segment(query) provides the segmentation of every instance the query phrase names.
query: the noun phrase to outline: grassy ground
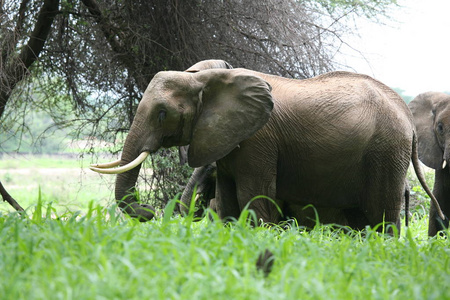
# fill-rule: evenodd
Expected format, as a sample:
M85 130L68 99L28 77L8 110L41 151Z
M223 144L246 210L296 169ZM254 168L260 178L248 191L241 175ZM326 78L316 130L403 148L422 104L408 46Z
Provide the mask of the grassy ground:
M60 214L66 211L86 211L90 201L94 201L97 204L108 205L113 199L114 182L115 176L102 176L89 170L90 159L81 160L77 159L51 156L16 156L14 157L4 156L0 161L0 180L12 197L16 199L23 208L32 207L36 205L36 200L39 196L46 203L52 203L53 207L57 209ZM0 212L6 212L11 211L14 209L5 203L0 203Z
M92 204L86 216L67 214L58 219L45 217L52 214L52 209L38 205L33 212L29 210L29 218L22 219L15 214L0 215L0 294L7 299L422 299L450 299L448 284L450 277L450 246L447 238L426 238L426 219L415 219L411 227L398 238L386 237L371 231L365 233L355 232L348 234L321 226L310 232L291 226L286 228L274 227L250 228L243 217L235 223L225 226L219 222L193 222L188 218L170 217L170 211L166 211L165 217L146 223L138 223L116 214L114 209L105 210ZM266 277L256 270L255 263L259 254L267 248L274 254L275 261L272 272Z
M290 224L282 228L269 226L254 228L247 225L244 217L233 224L225 225L207 220L194 222L189 218L171 217L171 206L167 207L164 217L145 223L138 223L118 213L114 207L104 208L112 199L113 178L95 174L87 180L80 174L80 162L73 166L64 161L59 168L50 167L46 161L25 164L31 171L25 175L14 171L24 169L23 165L5 167L9 162L0 161L1 179L11 193L27 210L28 217L22 218L5 208L8 204L0 203L0 298L9 299L365 299L450 299L450 241L442 237L428 239L427 234L427 201L414 178L410 179L415 199L411 227L402 230L400 237L386 237L369 230L365 233L355 232L346 233L323 226L307 232ZM268 248L274 255L275 260L272 272L266 277L256 270L255 263L259 254ZM64 176L54 172L42 176L40 169L64 170Z

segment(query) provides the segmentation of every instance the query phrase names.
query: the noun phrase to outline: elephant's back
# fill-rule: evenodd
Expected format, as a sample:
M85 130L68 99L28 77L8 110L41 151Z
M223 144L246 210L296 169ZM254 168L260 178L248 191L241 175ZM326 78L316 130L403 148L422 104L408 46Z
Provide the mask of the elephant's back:
M402 132L411 131L412 135L412 115L403 99L394 91L382 83L366 75L348 72L339 71L329 73L305 80L295 80L283 79L283 83L277 82L278 79L271 78L275 83L268 82L273 86L272 93L276 107L281 112L289 115L287 119L299 123L313 124L319 127L332 127L339 131L355 132L362 131L366 134L371 130L379 130L395 127Z
M413 129L408 110L401 98L392 90L367 76L350 73L339 72L301 81L287 81L288 89L277 89L282 85L274 85L272 92L275 104L270 123L279 130L280 141L279 166L278 170L281 198L289 198L283 193L293 186L298 187L292 197L299 196L306 199L327 199L333 197L350 206L355 203L346 203L346 198L353 202L357 197L349 196L361 193L357 188L362 186L360 181L366 177L367 166L375 162L392 161L401 169L407 168L411 156ZM334 182L334 190L328 187L328 182Z

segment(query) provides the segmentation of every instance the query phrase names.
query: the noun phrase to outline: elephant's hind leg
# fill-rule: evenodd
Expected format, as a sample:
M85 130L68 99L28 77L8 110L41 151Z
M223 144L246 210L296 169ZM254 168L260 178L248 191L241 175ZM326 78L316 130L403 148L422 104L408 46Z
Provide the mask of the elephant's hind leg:
M352 209L347 209L343 210L345 216L348 224L350 227L356 230L362 230L368 225L370 225L370 222L366 216L366 214L359 208L350 208Z
M228 221L231 219L238 219L241 211L240 210L236 192L236 185L234 179L218 169L217 173L216 186L216 197L213 203L214 208L216 212L220 219L224 221Z
M385 226L379 226L377 230L392 233L391 225L395 225L400 232L400 215L401 205L404 199L405 181L407 166L401 167L397 164L388 165L384 164L370 168L366 178L365 185L364 194L361 199L361 209L368 221L370 226L374 227L381 224Z

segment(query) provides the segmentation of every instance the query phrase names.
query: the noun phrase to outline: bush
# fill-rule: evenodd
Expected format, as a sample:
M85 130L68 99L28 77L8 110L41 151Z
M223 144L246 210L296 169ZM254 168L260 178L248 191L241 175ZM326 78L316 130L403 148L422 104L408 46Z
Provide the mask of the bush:
M156 207L161 208L165 207L170 200L175 198L179 199L190 176L191 176L193 169L186 164L182 166L179 162L178 151L175 147L170 149L162 149L152 156L148 166L144 165L143 172L140 173L140 182L143 186L139 187L140 200L145 203L149 203Z

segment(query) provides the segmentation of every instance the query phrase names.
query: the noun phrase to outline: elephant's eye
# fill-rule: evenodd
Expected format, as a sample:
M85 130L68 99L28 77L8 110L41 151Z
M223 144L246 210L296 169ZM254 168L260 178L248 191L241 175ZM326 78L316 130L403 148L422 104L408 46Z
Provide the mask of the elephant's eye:
M439 134L443 134L444 132L443 124L442 123L438 123L437 128L437 130Z
M166 111L162 110L159 113L158 117L158 121L160 124L165 120L166 116Z

